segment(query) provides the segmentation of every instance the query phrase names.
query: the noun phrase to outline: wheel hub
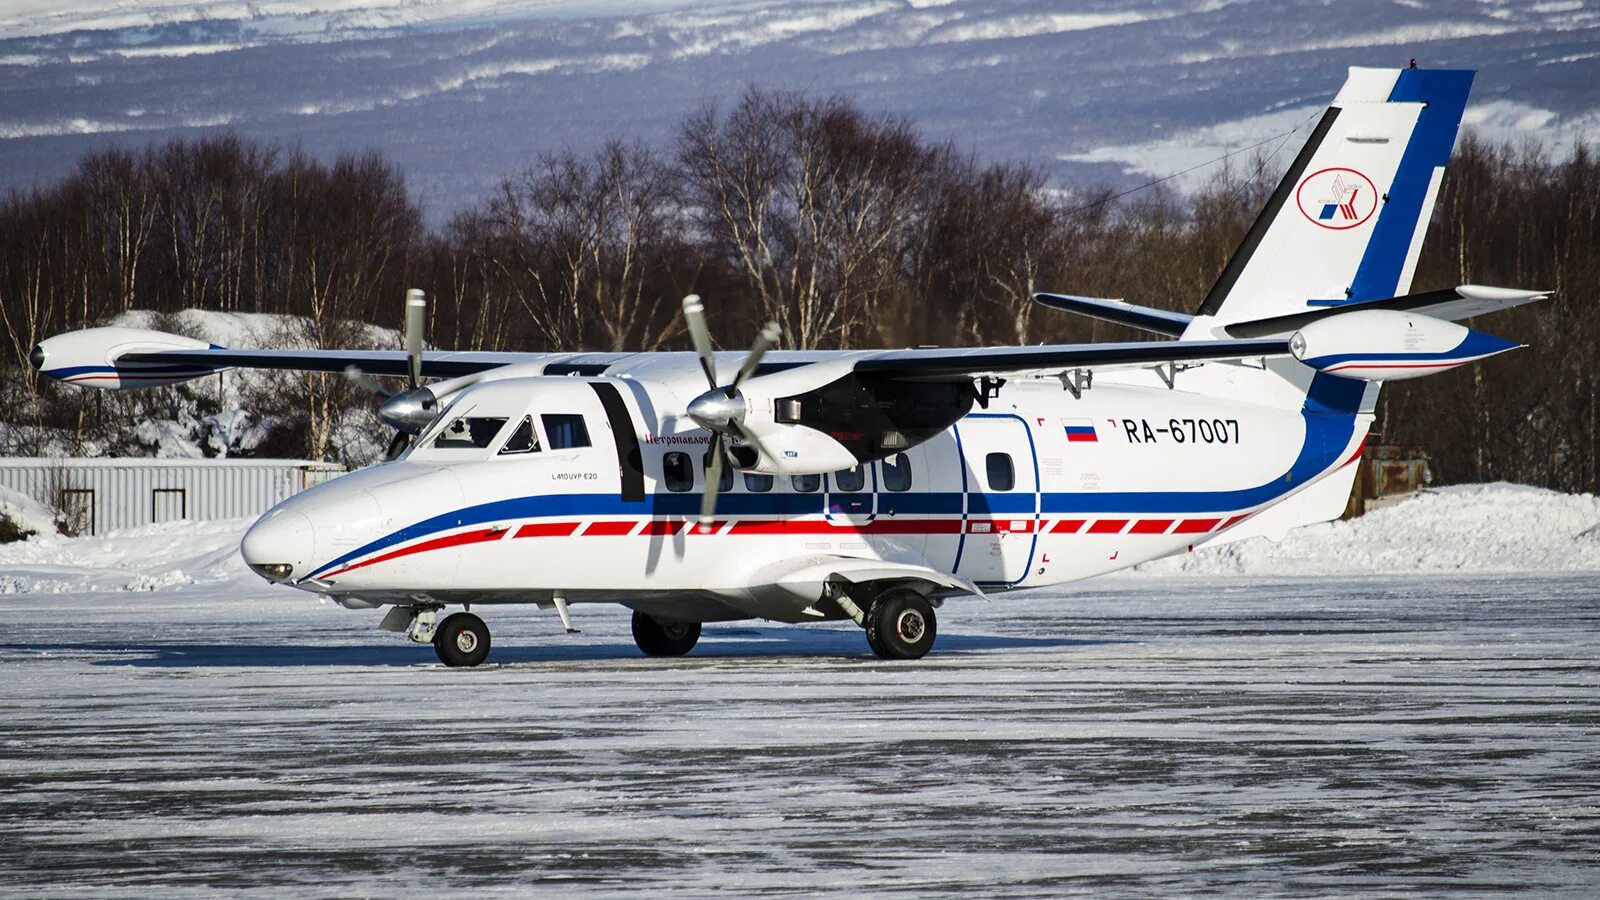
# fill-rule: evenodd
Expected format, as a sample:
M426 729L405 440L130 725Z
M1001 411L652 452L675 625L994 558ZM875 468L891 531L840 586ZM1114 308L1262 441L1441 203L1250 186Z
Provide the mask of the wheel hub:
M896 629L899 637L910 643L917 643L926 633L926 623L922 615L917 610L905 610L896 619Z
M469 654L475 651L478 645L478 640L476 635L471 630L463 629L455 635L455 643L456 647L460 652Z

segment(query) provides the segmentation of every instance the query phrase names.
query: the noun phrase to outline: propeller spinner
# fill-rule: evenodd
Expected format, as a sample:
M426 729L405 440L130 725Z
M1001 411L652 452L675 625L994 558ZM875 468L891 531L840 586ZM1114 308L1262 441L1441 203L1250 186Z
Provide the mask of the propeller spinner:
M719 384L714 356L701 298L693 293L683 298L682 304L685 321L710 389L689 403L686 412L691 419L720 437L712 441L710 466L707 471L698 528L703 532L709 531L712 524L727 451L721 438L738 439L765 456L767 452L754 433L743 424L748 406L738 387L755 372L764 354L774 346L781 332L776 321L769 322L762 328L733 381L725 386Z
M397 458L432 420L438 409L438 396L433 390L421 386L423 335L426 307L424 291L411 289L406 292L404 343L407 356L406 389L398 392L386 389L368 374L353 365L344 369L346 377L382 399L378 415L397 432L388 445L384 459L391 460Z

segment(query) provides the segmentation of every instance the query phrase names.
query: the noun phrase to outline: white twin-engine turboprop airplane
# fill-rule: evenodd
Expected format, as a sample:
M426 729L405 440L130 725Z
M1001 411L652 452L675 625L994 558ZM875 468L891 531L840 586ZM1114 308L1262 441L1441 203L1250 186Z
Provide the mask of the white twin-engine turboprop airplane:
M636 643L649 656L682 656L696 644L703 623L756 617L784 622L853 619L879 657L905 660L926 655L936 639L935 609L948 597L1069 582L1188 550L1335 518L1344 509L1380 383L1442 371L1519 346L1454 322L1545 297L1545 292L1471 286L1410 295L1413 269L1473 75L1472 71L1355 69L1193 317L1109 300L1038 294L1044 305L1158 333L1160 340L1124 343L872 351L769 352L778 330L769 324L749 353L713 352L698 297L682 304L696 353L553 354L421 352L422 294L407 295L406 352L229 350L162 333L102 327L46 339L30 357L46 376L96 387L125 388L175 383L233 366L408 376L410 386L383 403L383 417L399 431L388 462L338 478L277 505L242 540L243 559L261 576L359 608L393 605L381 626L433 644L445 665L476 666L491 646L485 622L466 611L436 621L443 606L528 602L554 608L571 631L570 602L618 602L632 609Z

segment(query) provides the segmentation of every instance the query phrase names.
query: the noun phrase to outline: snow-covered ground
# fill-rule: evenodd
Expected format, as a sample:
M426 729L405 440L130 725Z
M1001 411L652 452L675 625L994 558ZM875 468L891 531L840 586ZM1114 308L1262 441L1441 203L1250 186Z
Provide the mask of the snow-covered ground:
M1429 494L1349 522L1195 555L1184 572L1134 575L944 606L937 651L917 664L880 663L851 626L716 625L684 661L643 660L620 609L579 607L580 636L563 635L552 614L517 607L487 610L497 646L483 669L443 670L428 649L374 629L379 613L346 611L248 577L232 550L242 524L157 526L90 539L42 537L0 548L0 606L10 626L0 646L0 895L181 895L610 894L642 888L657 896L768 892L844 896L1035 896L1054 893L1317 895L1526 891L1592 897L1600 883L1600 559L1595 550L1596 501L1497 485Z

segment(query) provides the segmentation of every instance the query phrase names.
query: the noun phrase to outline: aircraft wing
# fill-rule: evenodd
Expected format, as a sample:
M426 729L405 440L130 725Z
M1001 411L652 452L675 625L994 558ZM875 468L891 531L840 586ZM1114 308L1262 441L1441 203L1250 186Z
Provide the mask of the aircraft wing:
M974 348L929 348L887 351L863 356L855 361L854 372L912 381L957 381L985 375L1052 375L1075 369L1096 369L1157 366L1165 363L1227 361L1291 355L1287 338L1251 340L1165 341Z
M172 384L234 368L340 373L352 368L373 376L406 376L409 360L405 350L308 349L228 349L186 337L142 329L102 327L61 334L41 341L29 354L29 361L41 374L59 381L100 388L136 388ZM446 379L471 375L508 366L535 364L544 375L595 374L630 354L486 352L435 352L421 352L420 377Z

